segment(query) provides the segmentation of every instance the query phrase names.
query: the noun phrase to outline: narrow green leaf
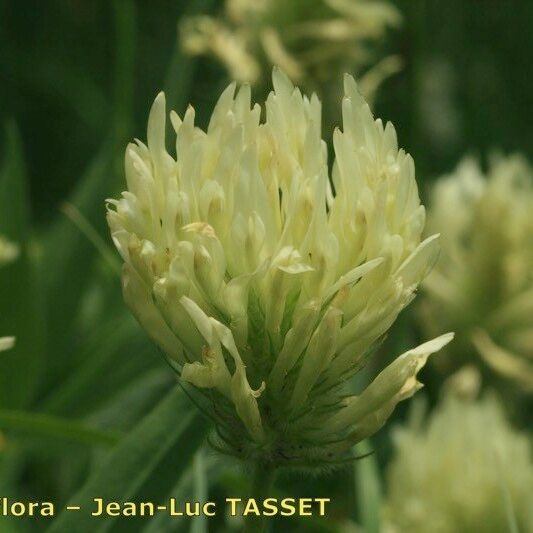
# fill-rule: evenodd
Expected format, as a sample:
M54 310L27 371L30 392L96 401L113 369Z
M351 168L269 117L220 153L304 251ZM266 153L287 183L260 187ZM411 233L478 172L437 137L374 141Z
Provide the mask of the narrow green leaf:
M192 500L197 501L207 501L208 495L207 491L208 487L208 480L214 479L218 479L219 471L222 463L215 456L207 454L205 449L203 448L198 451L192 464L176 485L172 489L168 498L174 498L176 502L181 503ZM179 520L165 513L161 513L152 518L148 524L142 529L142 533L160 533L183 532L188 531L195 527L194 524L197 520L202 524L202 528L208 525L204 517L192 517ZM197 459L201 456L200 463ZM207 529L201 529L201 531L207 531Z
M94 506L94 497L100 497L108 501L150 501L156 503L166 497L190 465L194 454L203 441L208 425L192 407L180 389L174 389L162 401L109 455L93 473L81 490L70 500L69 505L77 505L81 507L80 512L64 511L50 527L48 533L94 533L108 531L114 525L118 525L117 517L94 517L90 514ZM133 523L128 519L128 531L133 531Z
M128 431L154 408L165 395L176 385L174 376L167 366L146 371L130 383L118 388L117 393L107 401L105 405L89 416L88 420L95 423L98 427L118 429L122 431Z
M60 214L56 222L45 236L43 247L42 273L45 289L49 360L47 364L47 386L50 387L65 377L78 361L74 356L77 352L71 348L77 334L72 326L95 260L98 255L92 244L66 216ZM104 201L115 193L122 180L122 154L126 141L130 134L135 57L136 25L135 3L130 0L115 0L116 47L114 113L110 127L110 133L103 142L102 147L82 177L69 202L94 232L101 235L108 235L105 219Z
M355 471L356 493L357 497L358 521L363 527L365 533L380 533L380 519L382 492L376 455L370 455L356 462L354 466ZM362 455L367 454L372 451L371 445L368 441L364 441L355 445L355 455Z
M142 533L165 533L186 532L189 528L190 522L198 517L179 520L164 513L161 513L156 515L141 529ZM178 502L184 502L190 500L193 489L193 469L191 466L177 484L172 489L169 495L169 499L173 498Z
M4 407L13 407L18 408L27 406L34 396L41 375L42 365L43 322L40 307L41 298L34 277L34 273L28 252L30 235L30 208L26 180L26 171L19 132L13 123L7 125L5 133L3 164L0 173L0 234L19 247L20 253L16 260L0 268L0 336L15 336L17 340L14 349L2 353L0 360L0 405Z
M206 474L206 468L203 450L199 450L194 459L193 465L194 487L194 501L203 503L207 501L208 497L208 484ZM207 518L203 513L201 516L195 518L192 522L190 530L191 533L207 533L208 529Z
M43 239L43 254L41 267L46 309L47 327L47 385L54 383L68 374L71 368L77 364L76 353L72 353L72 346L75 336L75 332L72 326L76 316L80 300L86 287L97 255L92 244L87 240L67 217L62 214ZM71 201L97 231L103 233L105 221L103 204L106 197L110 192L109 185L114 174L113 163L113 149L111 143L102 148L83 177Z
M26 180L26 170L20 135L17 126L12 122L8 122L5 128L4 158L1 175L0 204L2 215L0 230L6 237L18 242L28 239L30 226L30 208Z
M89 242L93 244L95 250L99 253L101 257L120 279L121 271L121 264L118 256L113 248L109 244L95 229L75 206L67 202L62 206L62 211L72 222L79 230L81 235L85 236Z
M109 320L107 324L95 330L92 336L85 340L79 351L80 362L61 384L53 389L48 397L43 400L43 409L47 412L64 415L85 415L98 409L125 384L154 367L159 361L155 356L155 349L132 317L126 315L117 319Z
M2 409L0 412L0 428L19 431L33 437L49 437L58 439L71 441L86 445L101 445L108 446L116 444L122 435L118 432L112 431L105 431L88 426L75 420L71 420L47 415L21 411Z

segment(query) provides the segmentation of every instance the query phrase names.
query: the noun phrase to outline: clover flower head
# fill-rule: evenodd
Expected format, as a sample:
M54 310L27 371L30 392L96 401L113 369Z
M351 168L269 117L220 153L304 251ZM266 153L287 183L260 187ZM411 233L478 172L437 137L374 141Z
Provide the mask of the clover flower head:
M452 367L464 359L466 354L473 352L500 376L533 394L533 217L533 170L523 158L517 155L508 157L496 157L490 163L488 174L484 175L475 159L466 158L453 174L438 181L434 189L428 224L430 231L441 231L442 253L436 267L425 283L427 297L423 300L422 315L429 332L438 332L440 328L453 328L458 334L458 340L450 350Z
M317 97L305 98L277 68L273 75L274 90L267 98L265 120L261 120L261 106L251 104L250 87L230 85L221 95L205 132L194 124L194 110L189 108L182 119L172 111L169 117L176 134L176 157L170 156L165 147L166 112L164 94L157 95L148 120L147 146L139 141L127 146L125 164L128 189L119 200L109 200L108 220L114 242L124 260L123 288L125 299L136 318L172 362L184 382L192 384L216 422L219 437L230 452L282 464L317 464L346 455L353 444L380 429L399 401L412 395L420 386L415 376L429 356L452 338L448 334L402 354L359 395L346 395L345 383L365 364L367 357L412 297L437 256L438 246L435 235L421 242L425 213L419 201L412 158L398 148L394 126L375 120L351 77L346 76L343 106L344 127L334 132L335 161L330 179L326 145L321 137L321 105Z
M431 416L425 428L415 424L397 430L394 436L395 452L387 473L387 497L384 509L385 533L420 533L430 531L437 533L467 533L471 532L490 533L510 530L511 521L516 521L517 531L533 531L533 464L529 439L513 428L506 419L499 403L491 395L477 401L460 399L450 394Z
M243 82L257 83L267 81L271 67L276 65L282 68L293 82L314 86L319 79L332 80L344 70L366 67L371 61L371 52L369 44L382 38L388 28L398 26L401 20L400 14L392 4L379 0L315 0L292 2L281 0L226 0L222 15L218 17L200 16L186 18L180 26L181 40L185 51L193 55L206 54L212 55L225 65L231 78ZM398 70L400 61L394 57L388 57L371 70L364 86L368 85L368 93L374 90L382 79Z

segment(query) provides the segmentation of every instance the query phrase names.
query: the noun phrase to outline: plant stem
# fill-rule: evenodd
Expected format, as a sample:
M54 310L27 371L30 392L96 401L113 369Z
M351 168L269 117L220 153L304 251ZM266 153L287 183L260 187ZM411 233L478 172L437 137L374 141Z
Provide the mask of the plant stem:
M272 464L261 462L257 462L254 467L252 475L252 480L250 498L254 498L261 510L263 500L269 497L274 483L275 473L275 468ZM244 533L262 533L266 531L268 523L265 516L257 516L252 513L245 517Z

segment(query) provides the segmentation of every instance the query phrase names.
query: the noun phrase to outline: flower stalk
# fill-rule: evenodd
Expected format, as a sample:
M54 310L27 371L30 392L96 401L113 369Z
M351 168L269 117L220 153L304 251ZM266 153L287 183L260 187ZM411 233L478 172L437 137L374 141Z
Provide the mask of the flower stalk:
M258 460L253 467L251 482L250 497L260 504L267 498L272 497L272 492L277 471L274 465L266 463ZM267 530L268 522L264 516L251 513L245 518L244 533L262 533Z

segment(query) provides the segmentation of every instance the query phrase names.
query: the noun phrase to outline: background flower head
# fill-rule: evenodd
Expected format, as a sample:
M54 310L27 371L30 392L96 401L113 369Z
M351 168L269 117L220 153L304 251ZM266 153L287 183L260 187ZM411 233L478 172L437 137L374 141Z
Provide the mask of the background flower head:
M0 235L0 266L11 262L15 260L18 256L20 251L18 245L8 240L4 237Z
M390 57L380 63L373 56L371 45L380 41L389 28L398 26L402 20L400 14L394 6L386 1L350 0L319 0L287 2L283 0L227 0L222 15L217 18L202 16L185 19L181 26L181 38L185 50L193 54L210 54L223 63L232 79L255 84L267 82L272 66L280 66L293 82L316 88L323 82L330 82L339 78L342 72L355 70L359 73L369 68L368 77L362 81L363 93L367 96L372 95L382 79L399 68L399 60L395 57Z
M450 394L433 414L424 428L413 426L400 429L395 433L395 453L388 470L385 513L386 531L392 533L433 531L437 533L498 532L510 530L510 524L515 523L518 531L531 531L533 527L533 464L528 437L512 428L495 398L488 397L480 401L460 400Z
M533 392L533 217L533 173L528 163L520 156L494 158L485 177L475 159L465 159L453 174L440 180L434 187L428 224L430 231L441 232L442 251L438 264L425 283L426 292L421 315L429 331L436 332L452 328L458 333L458 340L449 350L451 356L450 367L467 362L468 355L473 353L499 375L517 384L527 391Z
M19 254L19 247L15 244L9 241L2 236L0 236L0 267L5 264L10 263L16 259ZM0 337L0 352L10 349L14 346L15 342L14 337Z

